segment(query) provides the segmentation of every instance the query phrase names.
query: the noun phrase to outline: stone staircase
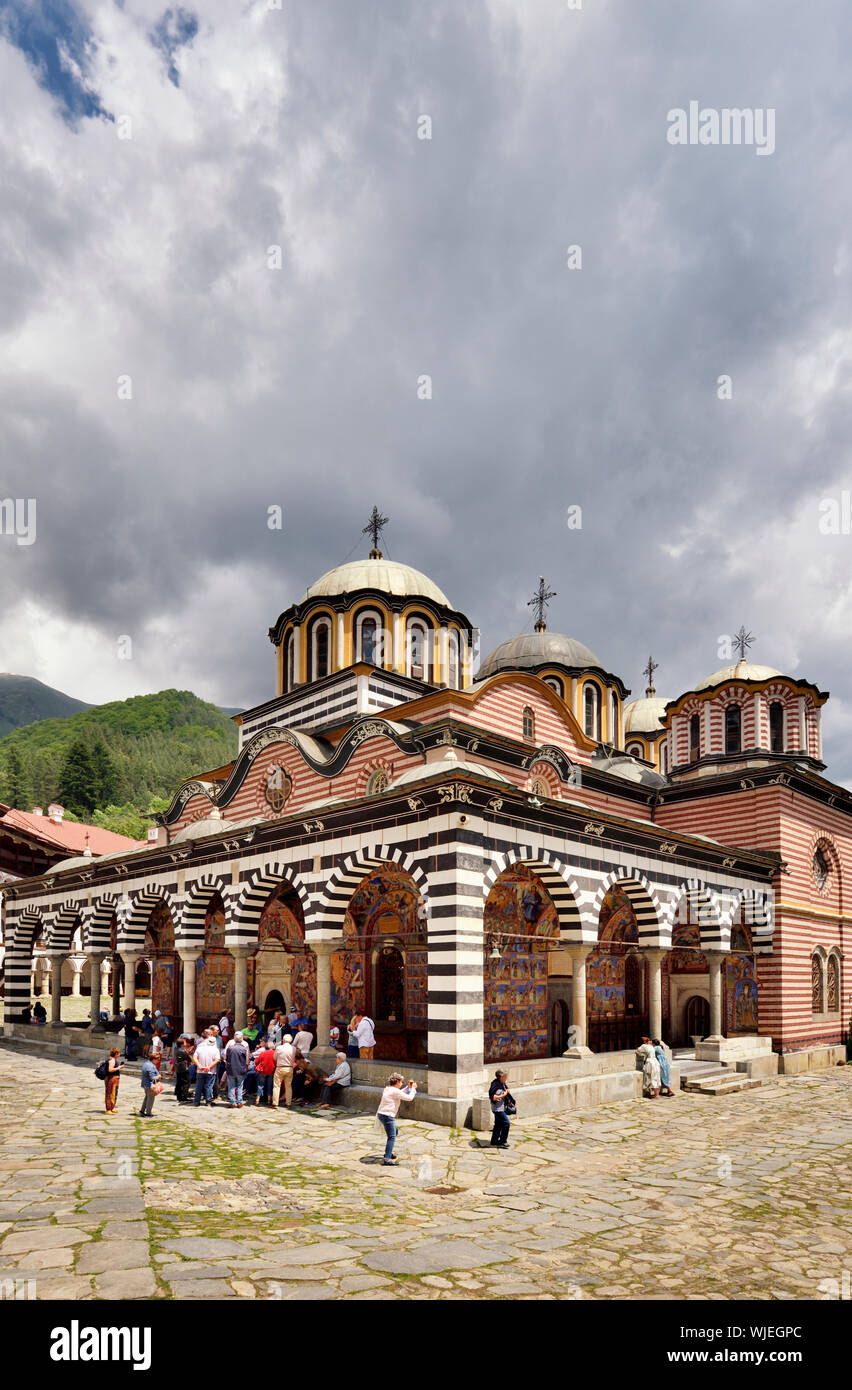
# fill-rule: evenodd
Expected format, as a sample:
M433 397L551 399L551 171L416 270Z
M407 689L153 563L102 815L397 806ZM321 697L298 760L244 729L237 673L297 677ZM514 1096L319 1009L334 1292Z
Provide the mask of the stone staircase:
M721 1063L677 1059L681 1075L681 1087L684 1091L711 1096L723 1096L732 1094L762 1085L767 1078L760 1076L750 1076L745 1072L738 1071L732 1066Z

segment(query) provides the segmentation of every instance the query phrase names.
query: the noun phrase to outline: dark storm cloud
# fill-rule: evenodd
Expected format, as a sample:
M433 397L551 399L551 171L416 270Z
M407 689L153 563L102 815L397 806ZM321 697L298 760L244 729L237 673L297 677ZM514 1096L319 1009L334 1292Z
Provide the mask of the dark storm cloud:
M639 694L648 650L659 660L658 690L672 696L719 666L718 639L744 622L755 632L754 660L796 669L848 702L849 538L818 534L817 500L849 484L850 101L845 63L852 17L839 0L814 15L794 4L562 4L341 3L236 18L230 6L212 4L183 59L180 85L122 89L121 104L139 117L133 141L92 149L84 177L54 170L54 191L23 215L17 239L42 238L47 222L85 230L54 264L21 251L16 324L42 313L46 292L85 284L59 331L79 320L86 350L54 340L50 369L9 378L3 495L40 495L40 541L27 555L0 546L0 575L23 582L54 612L87 617L104 632L139 630L156 614L201 687L226 703L265 698L273 685L266 627L317 575L350 553L374 500L390 515L389 553L427 571L483 630L483 648L530 626L526 602L542 572L557 590L549 625L578 636ZM671 147L666 113L695 99L704 106L776 109L776 152L766 158L745 147ZM224 627L202 633L206 566L246 584ZM168 642L149 652L144 679L166 684ZM852 765L826 716L833 773L850 778ZM133 375L133 402L115 400L119 373ZM283 532L266 528L268 505L284 506ZM99 348L86 331L87 311L104 324ZM419 375L433 377L433 400L416 399ZM569 505L583 506L582 531L565 525ZM566 248L582 245L582 270L567 269ZM733 400L717 399L719 375L733 377ZM281 246L282 270L267 270L267 247ZM419 116L431 117L432 140L417 140ZM122 38L113 32L110 51L122 73ZM35 161L22 187L45 176ZM222 655L210 672L210 636Z

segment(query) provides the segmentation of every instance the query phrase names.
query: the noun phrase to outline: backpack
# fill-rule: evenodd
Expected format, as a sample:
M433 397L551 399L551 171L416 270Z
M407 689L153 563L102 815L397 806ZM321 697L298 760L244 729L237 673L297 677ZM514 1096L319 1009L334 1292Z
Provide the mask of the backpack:
M109 1073L109 1064L107 1059L103 1059L94 1069L94 1074L98 1080L105 1081Z

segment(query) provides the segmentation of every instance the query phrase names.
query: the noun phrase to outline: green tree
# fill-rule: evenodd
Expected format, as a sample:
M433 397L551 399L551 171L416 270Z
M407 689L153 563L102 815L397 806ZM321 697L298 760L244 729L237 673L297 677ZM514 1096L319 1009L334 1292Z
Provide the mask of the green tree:
M13 745L7 753L6 764L5 790L6 798L12 807L23 810L27 809L28 803L27 785L25 781L22 761L17 749Z
M58 793L61 803L79 814L89 815L95 807L97 792L97 778L90 754L83 740L78 738L69 747L60 773Z
M103 741L98 738L91 750L90 756L95 779L95 805L101 809L114 804L118 792L119 778L117 769Z

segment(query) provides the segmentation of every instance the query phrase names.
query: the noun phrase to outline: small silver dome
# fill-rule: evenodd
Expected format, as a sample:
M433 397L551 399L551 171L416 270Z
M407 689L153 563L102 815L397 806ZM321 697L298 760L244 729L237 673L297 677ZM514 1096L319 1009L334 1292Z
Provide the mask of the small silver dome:
M547 664L553 664L582 669L592 668L603 669L600 660L592 650L574 638L545 630L541 632L526 633L502 643L489 654L481 664L476 679L481 680L502 670L531 669Z

